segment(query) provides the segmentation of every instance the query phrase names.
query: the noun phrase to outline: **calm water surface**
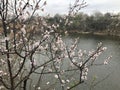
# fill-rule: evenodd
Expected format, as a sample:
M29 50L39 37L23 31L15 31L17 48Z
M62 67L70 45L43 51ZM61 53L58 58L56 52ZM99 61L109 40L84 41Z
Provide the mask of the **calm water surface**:
M105 58L111 55L112 55L112 57L108 65L96 66L92 66L94 67L90 68L88 75L88 80L84 82L86 83L80 85L74 89L72 90L120 90L120 38L117 38L101 36L84 35L69 35L71 36L67 36L63 37L63 38L65 42L65 43L69 45L76 37L79 37L80 39L78 44L79 48L83 50L87 50L88 51L96 48L99 42L102 42L105 47L107 47L107 49L98 59L98 63L101 62L103 62ZM50 77L52 76L48 76L46 77L48 80L48 77L50 81L52 81ZM33 77L34 79L38 77L39 76L35 76ZM56 90L62 90L58 88L57 88ZM45 87L44 84L43 87ZM47 89L50 90L52 89Z
M117 38L113 37L98 36L94 36L90 35L89 36L83 35L75 35L77 36L71 35L73 36L70 36L66 38L65 39L67 43L71 42L69 41L76 37L80 37L79 43L79 47L84 50L84 49L89 50L96 48L97 44L100 42L102 42L105 47L107 47L107 50L98 58L98 62L101 61L102 61L106 58L105 57L112 55L112 57L108 65L102 66L94 66L90 69L88 77L88 80L84 83L86 84L81 85L80 87L76 87L76 89L74 90L120 90L120 38L116 37Z

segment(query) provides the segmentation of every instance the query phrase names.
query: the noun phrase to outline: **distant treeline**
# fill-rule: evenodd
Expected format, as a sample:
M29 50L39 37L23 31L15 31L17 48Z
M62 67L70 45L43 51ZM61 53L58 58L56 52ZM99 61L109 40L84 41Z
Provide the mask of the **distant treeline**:
M97 33L97 34L101 33L99 34L115 35L120 36L120 13L115 14L111 13L106 13L104 14L100 12L95 12L94 14L90 15L83 13L79 13L73 16L69 16L56 14L55 16L51 17L44 17L48 24L46 25L55 26L60 26L56 28L57 32L66 32L64 31L79 33L94 33L92 34ZM34 23L35 22L39 22L38 25L34 25L34 30L35 28L37 32L40 32L39 29L42 28L41 25L41 19L40 21L39 17L33 16L31 19L33 25ZM29 26L32 26L26 23L29 22L29 19L27 20L22 24L27 24L27 28L29 28ZM2 24L0 21L0 34L2 31ZM20 25L21 26L20 24L19 26L19 19L17 22L18 26L17 28L18 30ZM10 26L11 28L11 25Z
M72 32L70 31L75 32L73 31L78 32L102 32L110 34L119 34L120 36L120 13L116 14L108 13L103 14L99 12L95 12L94 14L90 15L82 13L76 14L75 16L71 17L68 18L72 21L68 22L71 24L69 25L70 24L66 25L65 26L66 18L65 20L63 15L61 15L57 14L53 17L48 18L48 22L52 24L52 23L54 24L58 24L60 25L59 30L66 30Z

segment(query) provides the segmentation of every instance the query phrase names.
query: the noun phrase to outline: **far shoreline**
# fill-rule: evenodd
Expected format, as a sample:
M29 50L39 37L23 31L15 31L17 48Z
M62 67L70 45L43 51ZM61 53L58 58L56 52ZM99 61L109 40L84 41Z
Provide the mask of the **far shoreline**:
M120 39L120 34L119 33L115 34L116 33L103 32L88 32L80 31L74 30L76 31L67 31L68 34L73 34L71 33L80 34L87 35L91 35L104 36L108 36L119 37Z

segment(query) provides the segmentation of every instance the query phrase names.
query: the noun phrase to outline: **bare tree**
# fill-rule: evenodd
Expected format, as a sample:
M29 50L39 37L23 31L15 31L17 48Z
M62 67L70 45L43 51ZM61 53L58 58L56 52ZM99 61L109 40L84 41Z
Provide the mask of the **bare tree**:
M107 48L103 47L102 48L102 44L99 44L97 48L93 51L88 53L83 52L85 51L80 50L77 44L78 39L75 40L72 45L67 45L62 39L61 35L60 34L55 32L58 26L60 25L49 25L44 17L39 16L38 12L43 11L44 6L46 5L46 1L42 2L42 0L1 0L0 3L0 17L3 31L1 35L0 46L0 54L1 52L0 59L0 88L12 90L16 90L17 89L21 90L34 89L36 90L41 88L42 89L54 88L59 87L63 90L67 89L69 90L79 85L85 81L83 80L87 80L87 74L90 67L94 65L94 63L99 55ZM81 4L79 0L76 0L74 4L70 6L70 10L68 15L64 17L62 17L66 20L65 25L69 24L70 22L69 18L75 14L82 8L86 6L84 0ZM79 78L75 79L74 74L70 74L70 72L75 73L77 73L78 77ZM48 80L47 82L47 77L51 80L55 80L52 82ZM107 59L104 64L108 64L108 59ZM44 86L45 84L49 86L45 87ZM37 80L34 78L36 76ZM69 79L73 77L74 79ZM67 78L65 77L68 76Z

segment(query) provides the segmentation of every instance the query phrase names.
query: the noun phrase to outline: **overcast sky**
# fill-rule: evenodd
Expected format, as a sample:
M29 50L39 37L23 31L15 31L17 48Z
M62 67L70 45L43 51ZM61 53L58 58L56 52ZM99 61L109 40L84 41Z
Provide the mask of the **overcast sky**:
M120 12L120 0L85 0L86 3L87 1L88 6L82 9L81 12L84 12L90 14L96 12L94 11L99 11L104 13L107 12L115 13ZM47 5L45 9L46 14L47 13L51 13L49 14L53 15L57 13L62 14L66 14L68 11L69 4L74 2L76 0L45 0L47 1ZM83 0L79 0L81 1Z

